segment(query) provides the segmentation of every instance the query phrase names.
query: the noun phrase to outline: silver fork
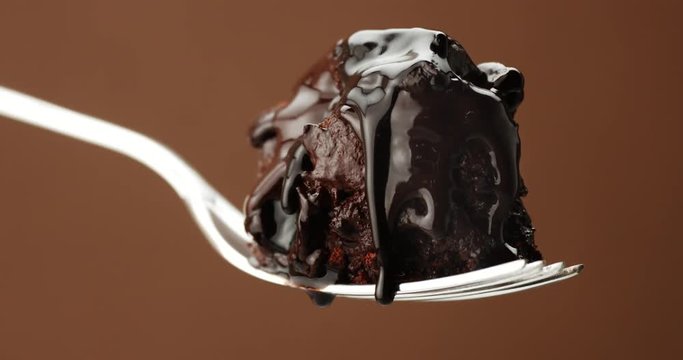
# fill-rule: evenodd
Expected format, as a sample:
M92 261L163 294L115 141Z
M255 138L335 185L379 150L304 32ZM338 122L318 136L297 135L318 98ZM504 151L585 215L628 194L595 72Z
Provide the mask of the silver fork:
M208 241L223 258L240 270L254 277L275 284L344 297L363 299L374 299L374 285L329 285L314 289L293 283L285 276L267 272L254 265L250 249L255 244L243 228L244 216L240 211L216 191L202 176L180 157L168 148L153 139L131 130L97 118L70 110L10 89L0 86L0 115L77 139L120 153L143 164L161 176L175 191L185 203L191 215ZM566 267L561 262L548 265L542 262L527 263L523 259L463 274L421 281L401 283L395 300L432 301L446 301L472 299L506 294L536 287L567 279L576 275L583 269L582 264Z

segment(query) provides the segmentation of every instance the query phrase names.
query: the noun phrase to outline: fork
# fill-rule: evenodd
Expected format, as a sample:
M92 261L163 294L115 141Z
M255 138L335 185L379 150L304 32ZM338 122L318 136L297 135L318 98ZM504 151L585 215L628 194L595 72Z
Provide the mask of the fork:
M0 86L0 116L52 131L117 152L139 162L155 172L170 185L183 201L203 234L216 251L230 264L251 276L274 284L301 289L319 294L361 299L374 299L374 285L349 285L335 284L314 288L293 283L286 276L268 272L258 267L251 255L251 247L256 245L243 228L244 215L211 186L201 175L179 156L167 147L144 135L118 125L47 102L5 87ZM583 268L581 264L567 267L561 262L547 265L542 261L528 263L522 259L462 274L421 281L401 283L396 297L397 301L448 301L472 299L501 295L520 291L567 279L579 274Z

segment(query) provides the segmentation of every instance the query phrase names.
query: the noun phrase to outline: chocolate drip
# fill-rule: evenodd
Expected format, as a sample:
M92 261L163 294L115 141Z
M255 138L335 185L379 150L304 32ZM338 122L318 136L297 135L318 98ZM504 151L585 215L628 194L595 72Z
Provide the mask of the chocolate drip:
M313 303L320 307L326 307L330 305L334 301L335 297L335 295L327 293L315 291L306 291L307 294Z
M459 44L447 38L446 34L420 29L388 31L361 31L350 37L347 44L348 50L341 53L350 55L344 61L343 69L347 78L357 80L346 94L345 103L357 108L362 115L361 131L366 157L366 189L375 244L379 255L380 272L375 295L377 301L383 304L391 303L398 289L394 267L392 240L396 238L395 228L391 229L388 217L394 202L394 194L387 192L387 181L403 174L404 168L391 167L390 147L396 126L395 121L405 120L395 109L394 104L403 85L411 85L409 76L416 70L435 73L429 78L435 82L431 86L444 87L453 82L461 82L461 87L471 90L462 78L479 72ZM453 144L459 143L457 139L443 138L439 142ZM427 106L439 106L437 102L423 99ZM447 198L449 194L432 194L433 198ZM447 151L458 150L435 144L440 148ZM456 114L452 119L463 118L465 114ZM472 124L483 124L477 119L473 119ZM477 134L467 129L462 134ZM482 75L476 78L482 80Z
M520 149L516 123L511 119L523 98L523 78L517 70L493 62L475 66L460 44L440 32L421 29L394 29L379 31L360 31L343 41L305 77L291 102L262 116L252 130L252 144L262 149L261 180L246 204L247 228L260 246L275 254L288 253L289 272L294 282L313 287L335 282L376 283L375 298L382 304L392 303L400 282L440 277L490 266L522 257L535 260L541 257L533 243L533 227L520 199L526 192L518 172ZM327 305L334 297L311 292L313 301Z
M307 170L309 171L313 168L305 148L301 142L297 141L291 148L290 152L286 160L287 166L283 180L281 202L283 210L288 214L295 214L299 209L299 195L296 190L296 186L301 182L300 174Z

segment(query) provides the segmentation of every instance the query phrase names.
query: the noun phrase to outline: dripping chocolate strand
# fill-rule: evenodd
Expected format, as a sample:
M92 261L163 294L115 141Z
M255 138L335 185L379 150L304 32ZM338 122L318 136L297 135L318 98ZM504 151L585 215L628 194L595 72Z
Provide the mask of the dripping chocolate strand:
M399 31L392 33L374 31L358 32L348 40L349 57L344 66L346 78L361 77L359 81L347 91L345 100L353 102L361 110L361 136L366 157L365 173L366 177L366 192L373 238L378 252L378 260L380 271L375 290L375 299L382 304L388 304L392 302L398 289L392 256L393 251L387 217L389 209L385 208L385 195L388 176L391 170L389 164L389 145L391 141L391 116L400 80L422 61L428 61L447 66L446 57L449 45L447 37L442 33L435 33L427 31ZM422 44L427 45L421 49L414 46L418 39L423 39Z
M335 300L335 295L323 292L307 290L306 292L309 297L313 303L319 307L326 307L330 305Z
M295 188L301 180L301 173L307 170L311 170L312 166L306 150L301 141L296 141L290 149L287 159L286 158L287 166L283 180L281 202L283 210L288 214L294 214L299 210L298 195Z

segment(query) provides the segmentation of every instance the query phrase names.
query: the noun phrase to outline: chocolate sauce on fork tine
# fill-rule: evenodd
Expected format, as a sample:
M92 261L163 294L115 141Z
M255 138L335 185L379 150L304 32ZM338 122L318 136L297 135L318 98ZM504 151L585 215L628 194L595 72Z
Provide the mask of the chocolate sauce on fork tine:
M334 300L336 296L328 293L309 290L305 290L307 294L313 303L320 307L326 307L330 305Z

